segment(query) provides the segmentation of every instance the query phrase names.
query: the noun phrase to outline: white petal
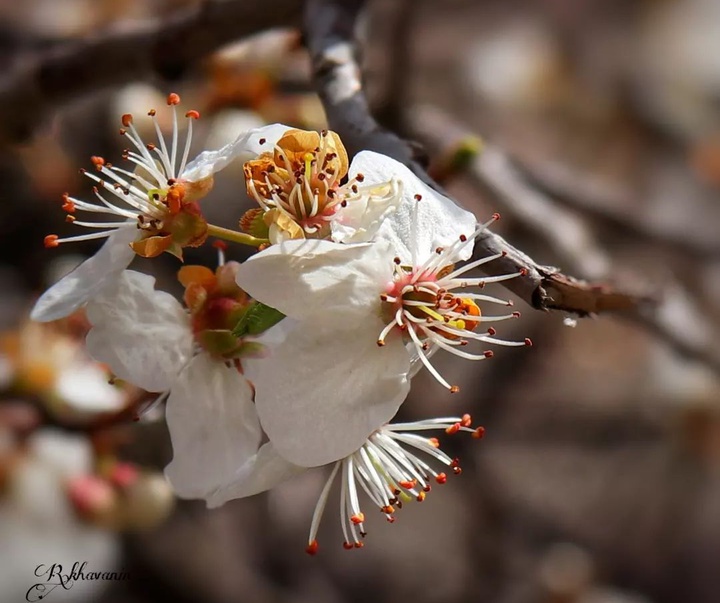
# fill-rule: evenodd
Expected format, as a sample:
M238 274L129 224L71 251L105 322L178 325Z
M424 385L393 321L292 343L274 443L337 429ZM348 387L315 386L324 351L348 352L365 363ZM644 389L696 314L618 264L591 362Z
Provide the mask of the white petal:
M432 189L424 183L404 165L385 155L367 152L359 154L353 162L353 169L365 175L364 185L386 182L394 178L402 182L402 200L398 209L384 220L377 236L391 240L397 254L405 261L410 261L412 257L413 225L416 204L417 206L417 222L415 240L416 259L418 263L424 262L434 251L437 247L446 247L458 240L460 235L470 236L474 231L477 221L473 214L461 208L450 199ZM472 244L468 244L460 255L460 259L469 259L472 254ZM421 202L415 200L415 195L421 195Z
M379 318L368 318L353 331L340 332L302 323L289 334L284 344L271 350L269 358L247 367L246 375L256 388L256 407L263 428L277 450L282 456L296 464L309 467L330 463L351 454L365 442L369 434L392 418L409 391L408 373L410 360L400 337L388 338L386 347L378 347L376 340L384 325Z
M291 127L276 123L244 132L234 141L215 151L205 151L199 155L187 165L181 176L182 179L196 182L204 179L226 167L231 161L238 160L243 163L254 158L262 152L272 151L275 144Z
M235 369L202 353L194 358L181 373L171 392L167 405L166 417L174 452L173 459L164 472L178 495L185 498L207 498L222 490L235 481L238 470L257 453L262 435L253 400L252 389L244 377Z
M31 320L43 322L53 321L69 315L82 306L118 276L130 263L134 257L134 252L129 246L137 237L137 229L134 224L120 228L112 234L95 255L85 261L49 289L38 299L31 313Z
M270 489L302 472L308 469L289 462L279 455L270 442L266 442L236 473L234 480L226 486L215 491L211 496L207 497L207 504L209 508L217 508L229 500L251 496Z
M148 275L128 270L121 274L113 287L108 287L89 303L87 309L88 318L93 326L87 337L87 350L93 358L108 365L115 375L149 391L158 392L168 390L192 355L193 339L187 315L179 302L170 293L154 290L155 279Z
M348 243L357 243L371 240L387 216L396 211L401 202L402 183L398 181L394 183L390 180L377 183L372 179L363 182L362 187L378 185L377 196L373 198L365 196L360 200L350 202L345 207L341 207L334 215L331 223L332 239L337 242ZM349 179L353 179L358 173L364 173L369 163L379 161L386 157L371 151L361 151L353 160L349 170ZM389 185L396 187L398 195L386 196L383 190ZM381 159L368 157L374 155Z
M274 245L252 257L240 266L237 277L238 285L253 297L295 319L321 321L323 325L346 329L352 328L365 317L379 315L381 304L379 296L385 292L392 280L393 266L393 254L388 243L383 241L371 244L344 245L322 240L293 240Z

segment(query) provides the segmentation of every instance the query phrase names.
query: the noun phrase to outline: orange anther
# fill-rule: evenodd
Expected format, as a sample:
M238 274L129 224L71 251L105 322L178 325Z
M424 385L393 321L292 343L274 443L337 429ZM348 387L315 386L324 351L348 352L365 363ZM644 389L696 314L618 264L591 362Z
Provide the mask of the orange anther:
M466 427L470 427L472 423L472 419L470 414L466 413L462 416L461 422L462 426Z
M75 206L74 202L69 199L67 195L63 195L63 202L62 209L67 212L70 213L74 213L76 209Z
M66 222L69 223L73 223L76 219L73 215L68 214L65 219Z
M225 241L221 240L214 240L212 244L214 248L222 251L226 251L228 249L228 245Z
M180 102L180 96L176 93L170 93L167 98L167 104L170 105L178 105Z
M439 473L435 478L436 482L441 485L446 483L447 479L447 477L445 473Z
M342 545L345 550L351 550L354 548L352 543L348 542L343 542L343 545Z
M358 549L363 548L364 544L363 542L355 542L354 545L355 548Z
M477 439L481 439L484 437L485 433L485 428L481 426L479 426L479 427L475 429L472 435L473 438Z
M59 236L52 234L48 234L44 239L44 244L45 248L53 248L58 246L59 245L58 240Z
M460 423L456 423L451 426L446 428L445 431L448 435L456 434L460 429L461 425Z
M422 492L419 492L416 498L416 499L418 502L422 502L425 500L426 494L424 491L420 491Z
M451 394L458 393L460 390L459 386L455 385L453 385L452 387L451 385L450 392Z
M428 441L433 447L438 448L440 447L440 444L438 439L434 437L430 438L429 437Z
M156 115L156 110L154 109L152 109L148 111L148 116L153 117Z
M395 511L395 509L390 505L386 505L381 508L381 511L387 515L392 515Z
M91 161L96 167L99 171L105 164L105 161L103 157L97 156L91 156Z
M365 518L364 514L362 512L358 512L360 513L355 514L350 517L351 522L356 525L360 524L364 522Z
M307 554L312 555L316 555L318 551L319 546L317 540L313 540L311 543L309 543L305 550Z
M457 466L452 468L455 475L459 475L463 472L462 471L461 467Z
M386 342L382 339L378 339L377 341L377 345L380 347L382 347L386 345Z
M131 114L123 114L121 118L122 125L126 128L130 127L133 121L133 118Z
M406 489L410 489L414 488L416 484L416 480L412 479L414 480L408 480L400 481L398 482L401 487Z
M189 110L185 115L185 117L194 119L196 120L200 118L200 113L196 110Z

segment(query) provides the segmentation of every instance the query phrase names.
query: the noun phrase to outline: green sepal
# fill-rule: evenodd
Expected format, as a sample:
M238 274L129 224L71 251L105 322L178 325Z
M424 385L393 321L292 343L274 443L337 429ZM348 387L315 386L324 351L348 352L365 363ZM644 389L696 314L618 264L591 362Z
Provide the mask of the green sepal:
M285 318L285 315L277 310L258 301L253 301L246 309L233 330L233 335L237 337L243 337L247 335L258 335L264 332Z

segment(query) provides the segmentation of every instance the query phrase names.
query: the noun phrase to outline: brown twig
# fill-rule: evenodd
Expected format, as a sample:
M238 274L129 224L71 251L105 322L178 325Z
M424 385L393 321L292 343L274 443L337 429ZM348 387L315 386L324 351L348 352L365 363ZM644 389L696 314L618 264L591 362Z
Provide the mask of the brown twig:
M569 276L551 267L543 266L493 232L487 231L475 241L476 258L504 252L505 256L481 267L487 275L520 272L524 275L502 284L535 309L565 311L584 316L602 313L615 313L644 326L682 354L700 361L720 372L720 359L707 332L693 328L691 323L702 322L702 316L688 303L680 314L667 311L672 307L649 296L619 290L607 284L592 284ZM330 127L337 131L353 154L363 149L370 149L387 155L405 164L421 179L436 189L441 190L417 159L410 144L380 126L371 114L363 91L354 32L355 24L365 3L361 0L309 0L306 5L304 23L306 42L311 55L314 82L323 103ZM596 242L592 233L582 221L562 210L555 202L522 178L520 171L503 152L490 146L476 159L471 168L476 180L493 200L520 219L574 269L591 278L608 273L609 258Z
M276 0L270 5L263 0L207 0L199 5L173 14L166 18L129 27L115 28L75 41L60 44L25 57L16 62L15 68L0 77L0 101L5 117L0 123L0 139L13 142L25 139L60 105L102 88L152 77L176 78L199 59L228 43L273 27L292 27L299 24L303 0Z

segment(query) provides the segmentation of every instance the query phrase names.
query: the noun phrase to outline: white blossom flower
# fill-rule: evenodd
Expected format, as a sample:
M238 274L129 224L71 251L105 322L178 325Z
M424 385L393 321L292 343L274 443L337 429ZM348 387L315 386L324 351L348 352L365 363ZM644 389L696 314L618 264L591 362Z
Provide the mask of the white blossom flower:
M449 417L406 423L387 424L372 431L358 448L345 457L332 462L331 473L320 495L312 518L307 549L307 553L314 554L319 550L316 537L332 487L340 475L340 502L339 517L344 537L344 549L362 548L366 522L359 496L361 489L373 504L382 512L390 523L394 523L396 509L401 508L404 502L424 500L433 483L444 484L448 474L433 467L438 464L448 467L457 475L461 472L458 460L450 457L440 449L437 438L420 435L427 430L443 430L450 435L462 431L472 433L474 438L482 438L485 429L471 427L471 417L467 414L461 417ZM238 468L234 480L228 482L206 499L209 508L215 508L232 499L251 496L271 488L308 469L290 462L277 453L271 441L266 443L242 466Z
M220 267L217 279L222 285L213 282L214 274L208 268L187 266L180 273L180 278L187 287L185 299L191 304L190 314L170 294L154 289L154 278L134 271L124 271L113 285L100 293L87 306L88 317L93 326L87 338L87 346L91 355L108 365L118 377L153 392L164 392L162 398L167 397L166 416L175 456L167 471L178 494L189 497L204 497L235 474L236 468L257 451L262 435L254 407L252 388L241 372L247 354L257 349L257 345L237 340L220 322L234 325L244 302L229 294L225 286L233 284L233 275L222 274L223 269L232 270L232 265Z
M428 360L434 348L444 349L462 358L481 359L491 356L489 351L473 354L463 350L470 340L520 346L524 344L494 339L495 331L474 332L482 321L510 319L518 314L482 317L476 302L511 303L465 289L515 277L519 274L480 278L466 278L467 271L501 256L486 257L455 269L454 264L471 256L474 239L481 234L486 225L477 227L475 217L425 185L397 162L375 171L374 177L385 178L391 173L404 183L403 202L398 210L386 218L372 243L346 245L323 240L290 240L270 247L245 261L238 273L238 282L250 295L298 322L281 348L271 351L273 362L259 365L253 379L256 389L256 407L262 425L279 454L300 465L316 466L347 455L360 446L371 426L388 422L406 395L411 361L417 357L442 385L454 393L458 388L448 383Z
M244 168L248 195L258 203L259 208L246 213L241 223L246 231L266 235L273 244L292 239L316 238L321 239L329 238L338 242L358 242L368 240L374 235L385 217L396 209L400 201L401 182L396 178L366 180L365 173L371 173L378 162L393 162L394 160L370 151L361 151L349 165L346 151L338 135L331 131L313 132L292 129L271 140L273 152L262 153L255 159L247 161Z
M189 162L193 122L200 114L193 110L187 111L187 133L183 146L180 142L177 109L180 99L177 94L169 94L167 101L173 111L173 132L167 143L158 124L155 110L150 111L157 135L157 144L145 144L133 124L133 115L122 115L123 128L119 131L129 142L132 148L125 151L123 157L133 165L134 171L112 165L100 157L92 157L95 170L82 172L97 184L93 189L96 199L90 203L64 194L62 207L70 223L90 229L90 233L62 238L52 234L45 237L45 246L52 248L64 243L101 239L108 239L99 251L43 294L32 311L32 320L45 322L64 317L83 305L126 269L136 253L145 257L153 257L165 251L181 256L183 247L201 245L209 233L197 202L212 189L213 175L235 158L246 159L261 152L268 147L259 141L285 131L287 127L275 124L244 133L235 141L216 151L205 151ZM108 221L81 221L76 218L77 212L110 217Z

